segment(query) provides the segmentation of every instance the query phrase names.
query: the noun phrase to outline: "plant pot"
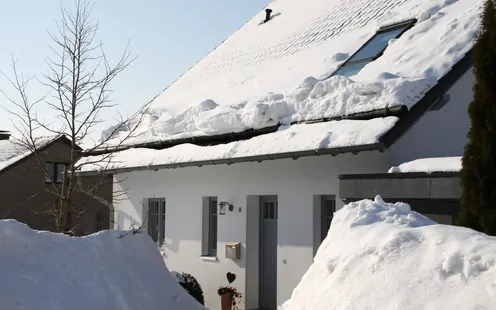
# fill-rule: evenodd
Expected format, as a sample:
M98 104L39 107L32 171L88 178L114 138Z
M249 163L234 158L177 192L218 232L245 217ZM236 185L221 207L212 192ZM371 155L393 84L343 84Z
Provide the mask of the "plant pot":
M227 293L221 295L221 309L224 310L232 310L232 298L231 294Z

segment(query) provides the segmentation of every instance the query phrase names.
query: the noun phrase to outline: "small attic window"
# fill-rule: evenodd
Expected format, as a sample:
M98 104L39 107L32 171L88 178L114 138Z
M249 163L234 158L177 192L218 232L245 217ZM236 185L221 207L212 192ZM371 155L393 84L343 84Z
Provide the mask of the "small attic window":
M355 75L367 64L380 57L388 45L388 42L392 39L398 38L406 31L413 26L416 20L411 20L403 23L386 27L378 30L378 32L371 38L354 54L332 75L339 75L349 77Z

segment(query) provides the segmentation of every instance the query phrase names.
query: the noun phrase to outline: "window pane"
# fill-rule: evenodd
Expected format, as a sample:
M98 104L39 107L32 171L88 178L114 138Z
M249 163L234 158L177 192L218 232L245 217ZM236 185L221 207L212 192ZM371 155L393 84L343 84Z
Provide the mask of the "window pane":
M216 252L217 248L217 216L212 214L210 220L209 242L209 250L212 252L209 254L213 254Z
M52 182L53 178L53 173L54 169L53 164L54 163L46 162L44 166L45 172L44 171L44 176L45 182Z
M381 51L387 47L389 40L394 38L403 31L407 26L398 28L376 34L367 44L354 55L349 61L355 61L373 57L376 57Z
M148 217L148 233L151 237L154 242L158 242L158 216L157 214L153 212L149 212ZM154 201L150 201L150 206L149 211L152 211L155 204Z
M218 221L217 212L217 199L213 198L210 199L209 214L209 219L208 242L208 254L212 256L216 255L217 251L217 219Z
M322 241L326 238L331 225L331 224L335 210L335 200L334 196L324 196L322 202L322 221L321 223Z
M164 244L165 238L165 214L163 213L160 218L161 220L159 227L160 225L160 231L159 246L162 246Z
M61 183L63 182L66 169L66 165L65 164L57 163L55 165L56 173L55 171L56 175L55 174L56 181L57 183Z
M368 62L365 61L363 62L347 65L345 65L335 72L334 75L338 75L342 76L349 77L356 75Z
M211 199L210 204L210 214L214 214L217 215L217 200L215 199Z
M162 200L161 203L161 213L164 214L165 214L166 208L165 204L165 200Z

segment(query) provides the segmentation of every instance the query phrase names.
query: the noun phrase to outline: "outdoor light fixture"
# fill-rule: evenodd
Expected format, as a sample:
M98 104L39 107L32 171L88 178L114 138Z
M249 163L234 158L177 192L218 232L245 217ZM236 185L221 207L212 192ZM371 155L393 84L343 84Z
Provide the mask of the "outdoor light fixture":
M224 201L225 202L220 202L218 203L219 207L219 214L221 215L225 215L226 213L226 206L228 207L229 211L233 211L233 205L229 203Z

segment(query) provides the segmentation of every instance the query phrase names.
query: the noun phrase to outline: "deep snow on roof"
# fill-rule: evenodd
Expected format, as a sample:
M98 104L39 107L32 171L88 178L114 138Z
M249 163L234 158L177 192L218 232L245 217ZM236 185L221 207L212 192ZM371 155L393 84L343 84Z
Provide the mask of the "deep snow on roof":
M478 24L483 0L315 0L311 1L289 0L277 0L270 3L273 17L269 22L262 24L266 12L259 13L153 100L137 132L140 136L126 142L132 144L150 141L235 132L293 121L336 116L400 105L412 106L471 49ZM363 45L381 27L412 19L417 19L417 24L399 38L391 41L381 57L366 66L356 75L349 78L336 76L327 79L340 65Z
M337 148L349 147L359 145L370 145L378 142L381 136L393 127L397 121L398 117L387 117L368 120L348 120L334 121L312 124L304 124L282 127L277 132L261 135L247 140L205 147L189 144L183 144L161 150L141 148L133 148L115 153L111 156L103 155L84 157L79 161L80 171L93 171L138 168L145 169L159 166L197 162L202 162L227 159L236 159L256 156Z
M435 172L459 172L462 167L462 156L454 156L452 157L444 157L422 158L400 164L399 166L394 166L389 169L388 173L401 173L424 172L428 173Z
M19 141L10 139L8 140L0 140L0 171L6 168L27 156L33 153L26 145ZM36 138L37 147L40 148L60 137L61 136L48 136Z

